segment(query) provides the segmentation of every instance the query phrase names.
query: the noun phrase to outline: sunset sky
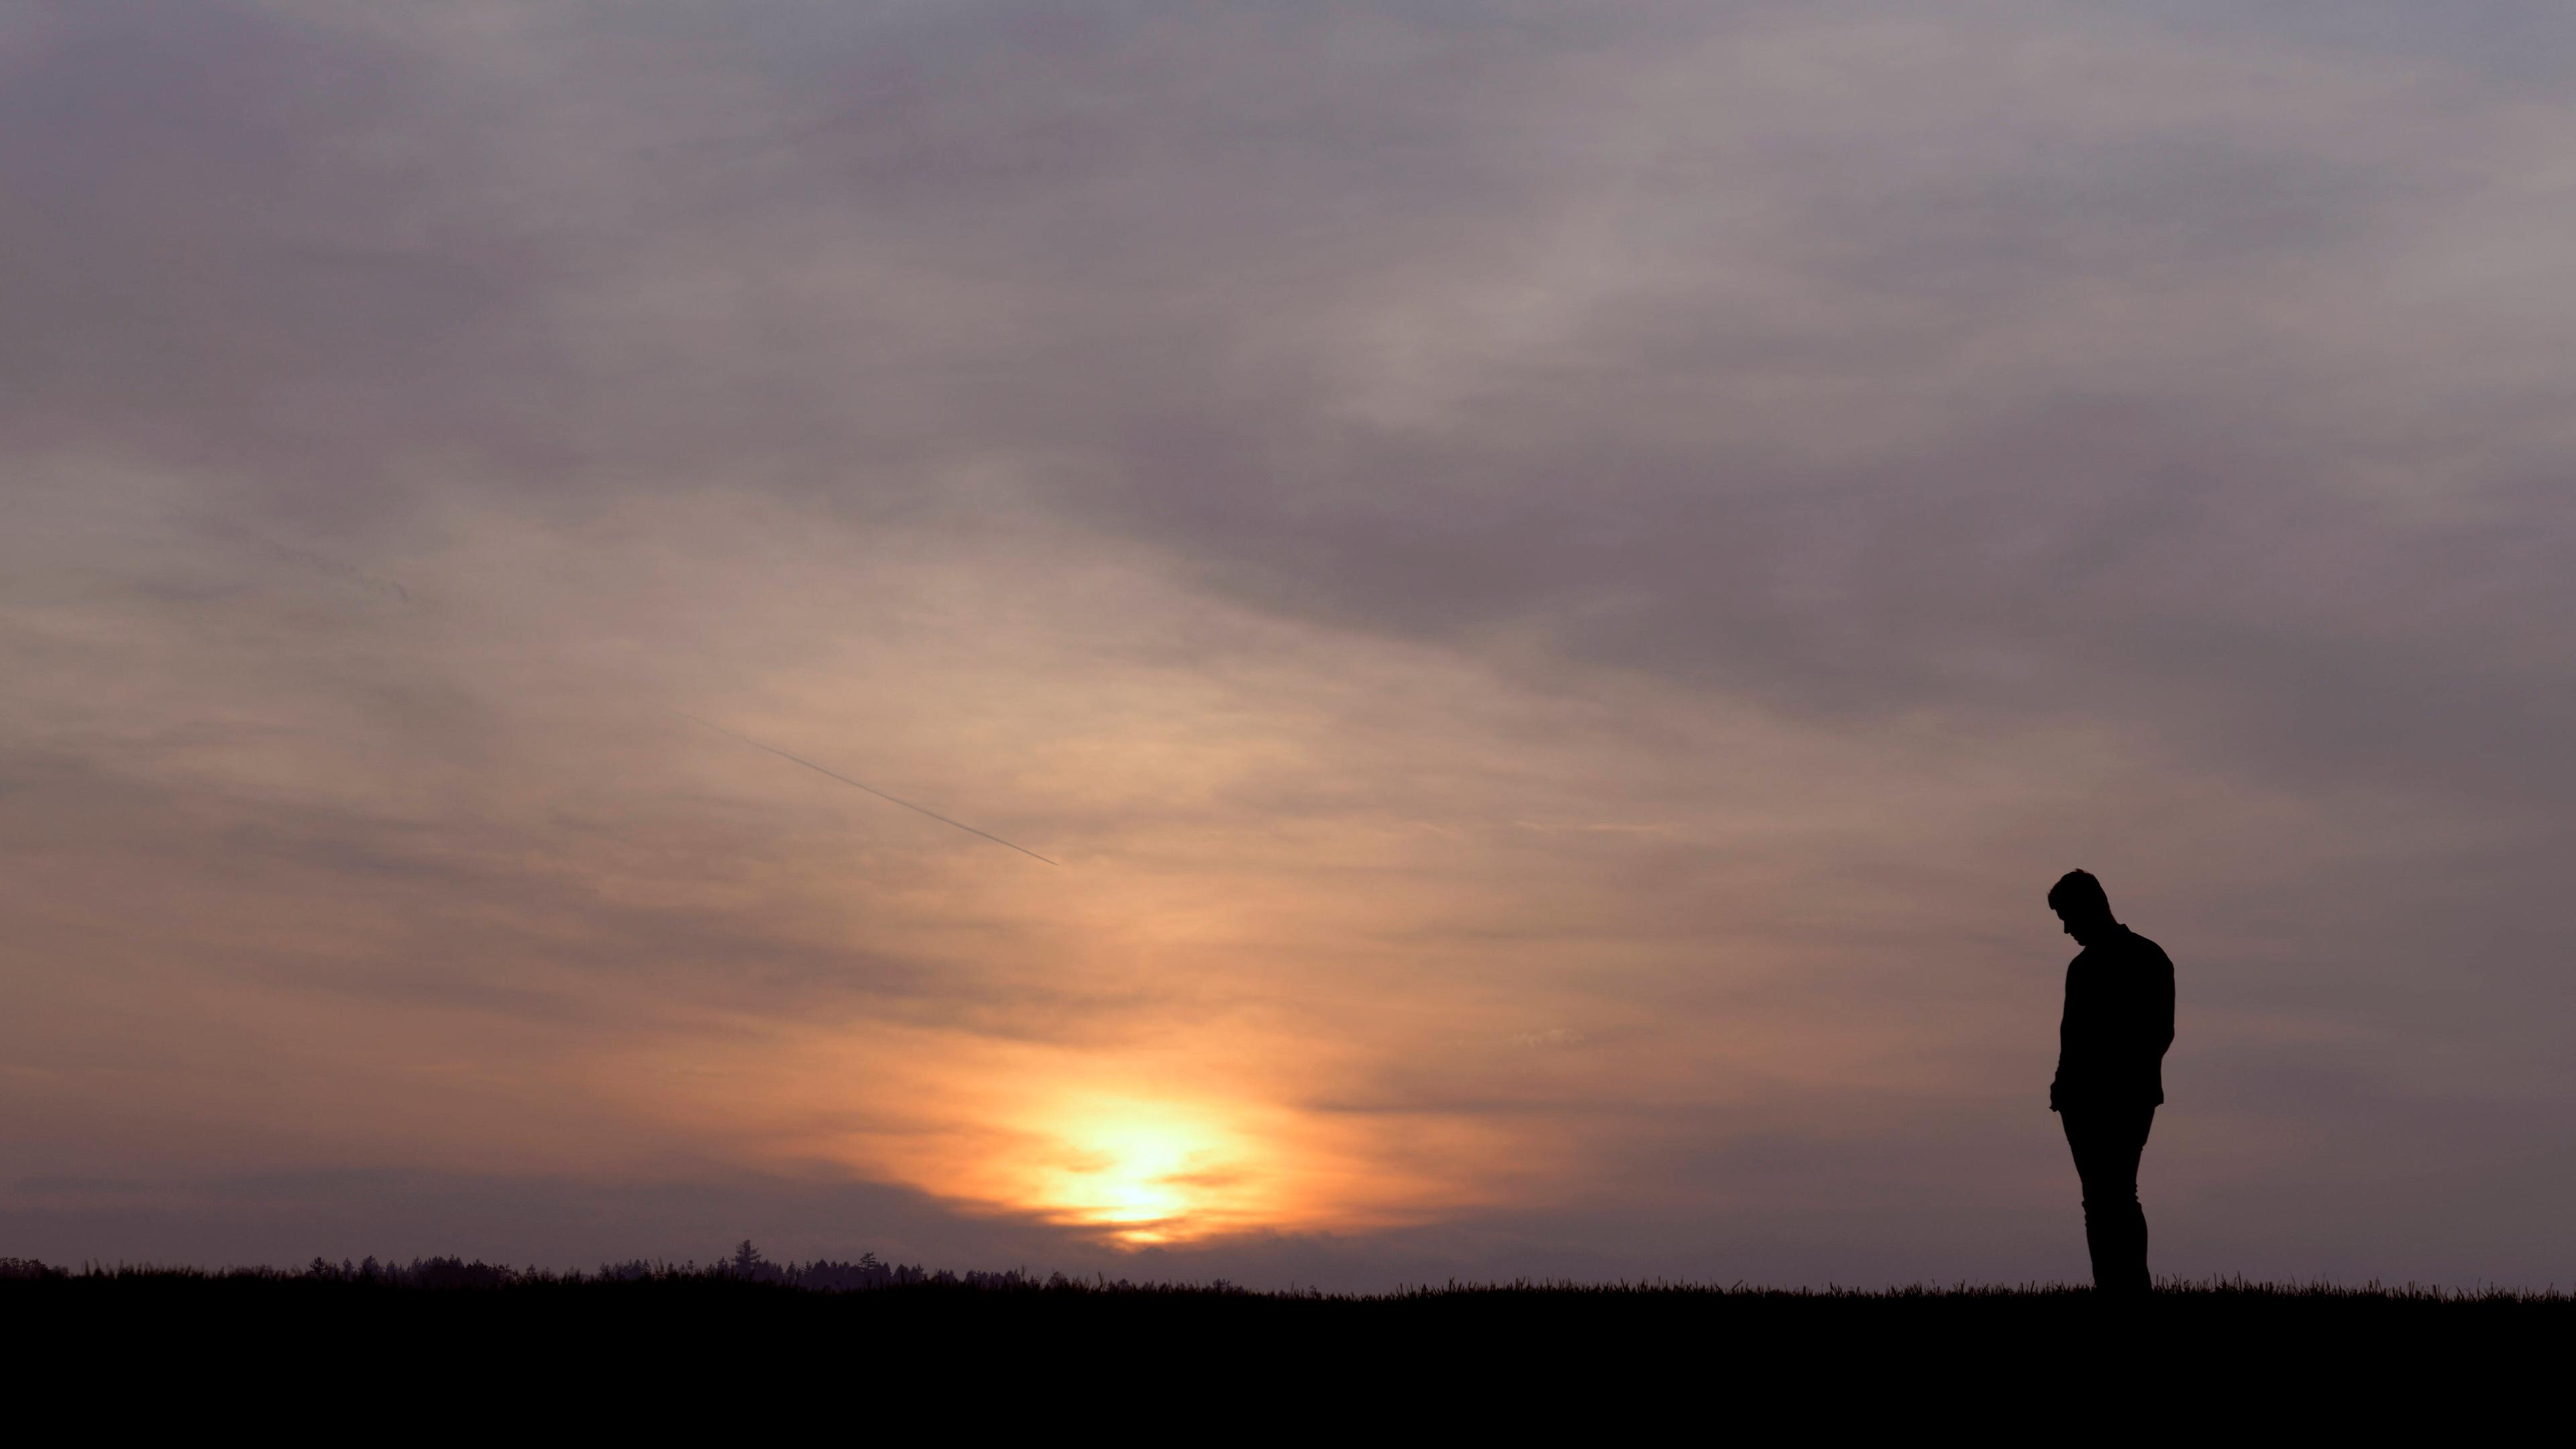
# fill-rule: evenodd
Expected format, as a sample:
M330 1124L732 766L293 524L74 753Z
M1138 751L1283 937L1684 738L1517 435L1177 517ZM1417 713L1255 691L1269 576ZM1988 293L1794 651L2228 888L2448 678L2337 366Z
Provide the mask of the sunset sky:
M2576 8L2554 0L2011 3L953 0L0 1L0 1256L221 1263L449 1252L557 1266L729 1250L1352 1288L1515 1275L1863 1283L2084 1278L2077 1183L2046 1098L2068 942L2042 896L2078 865L2177 963L2180 1028L2142 1181L2159 1273L2576 1283L2576 669ZM830 779L727 730L990 833L1054 865Z

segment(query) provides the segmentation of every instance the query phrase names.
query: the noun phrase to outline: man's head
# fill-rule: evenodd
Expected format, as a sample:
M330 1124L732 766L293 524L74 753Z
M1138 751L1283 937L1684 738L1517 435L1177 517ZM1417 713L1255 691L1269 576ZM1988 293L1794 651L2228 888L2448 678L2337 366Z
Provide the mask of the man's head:
M2061 919L2066 933L2085 946L2100 939L2116 926L2103 888L2098 879L2088 872L2080 869L2067 872L2048 892L2047 903Z

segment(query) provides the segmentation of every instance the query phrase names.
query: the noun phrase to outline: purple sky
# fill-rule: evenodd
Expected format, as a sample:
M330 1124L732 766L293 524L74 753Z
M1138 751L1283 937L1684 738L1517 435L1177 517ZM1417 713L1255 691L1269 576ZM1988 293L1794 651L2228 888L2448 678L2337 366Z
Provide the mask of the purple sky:
M214 1262L451 1252L561 1265L727 1249L1335 1286L1545 1274L1843 1283L2083 1276L2076 1182L2045 1100L2066 942L2041 897L2079 865L2178 963L2181 1023L2143 1184L2162 1273L2576 1283L2576 975L2559 907L2576 855L2576 12L2559 3L1260 4L210 0L164 5L0 4L0 1254ZM1051 868L686 722L728 727L1061 861Z

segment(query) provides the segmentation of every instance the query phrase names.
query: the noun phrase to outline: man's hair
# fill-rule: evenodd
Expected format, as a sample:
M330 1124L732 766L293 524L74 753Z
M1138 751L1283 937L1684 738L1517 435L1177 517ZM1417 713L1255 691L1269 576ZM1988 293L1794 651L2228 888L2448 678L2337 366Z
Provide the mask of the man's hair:
M2099 880L2088 871L2077 869L2064 874L2049 890L2047 900L2051 908L2068 914L2095 913L2106 917L2111 914L2107 896Z

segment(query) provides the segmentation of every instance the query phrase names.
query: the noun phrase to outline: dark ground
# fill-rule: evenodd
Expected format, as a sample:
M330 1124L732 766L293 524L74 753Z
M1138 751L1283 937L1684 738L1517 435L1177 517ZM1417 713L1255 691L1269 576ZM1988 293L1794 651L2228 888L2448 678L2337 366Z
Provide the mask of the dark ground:
M2576 1297L2227 1284L2173 1285L2125 1307L2067 1288L1797 1292L1681 1286L1457 1286L1362 1297L1250 1293L1228 1288L926 1283L826 1293L707 1271L578 1280L462 1265L434 1286L311 1274L114 1269L0 1278L13 1380L38 1394L74 1392L142 1413L220 1401L266 1413L295 1404L325 1418L392 1396L413 1429L506 1411L515 1424L695 1435L757 1412L849 1425L974 1424L1050 1437L1123 1423L1153 1439L1223 1422L1223 1437L1321 1437L1395 1425L1626 1440L1677 1422L1706 1434L1857 1431L2066 1440L2201 1437L2209 1432L2387 1433L2401 1426L2554 1439L2565 1427Z

